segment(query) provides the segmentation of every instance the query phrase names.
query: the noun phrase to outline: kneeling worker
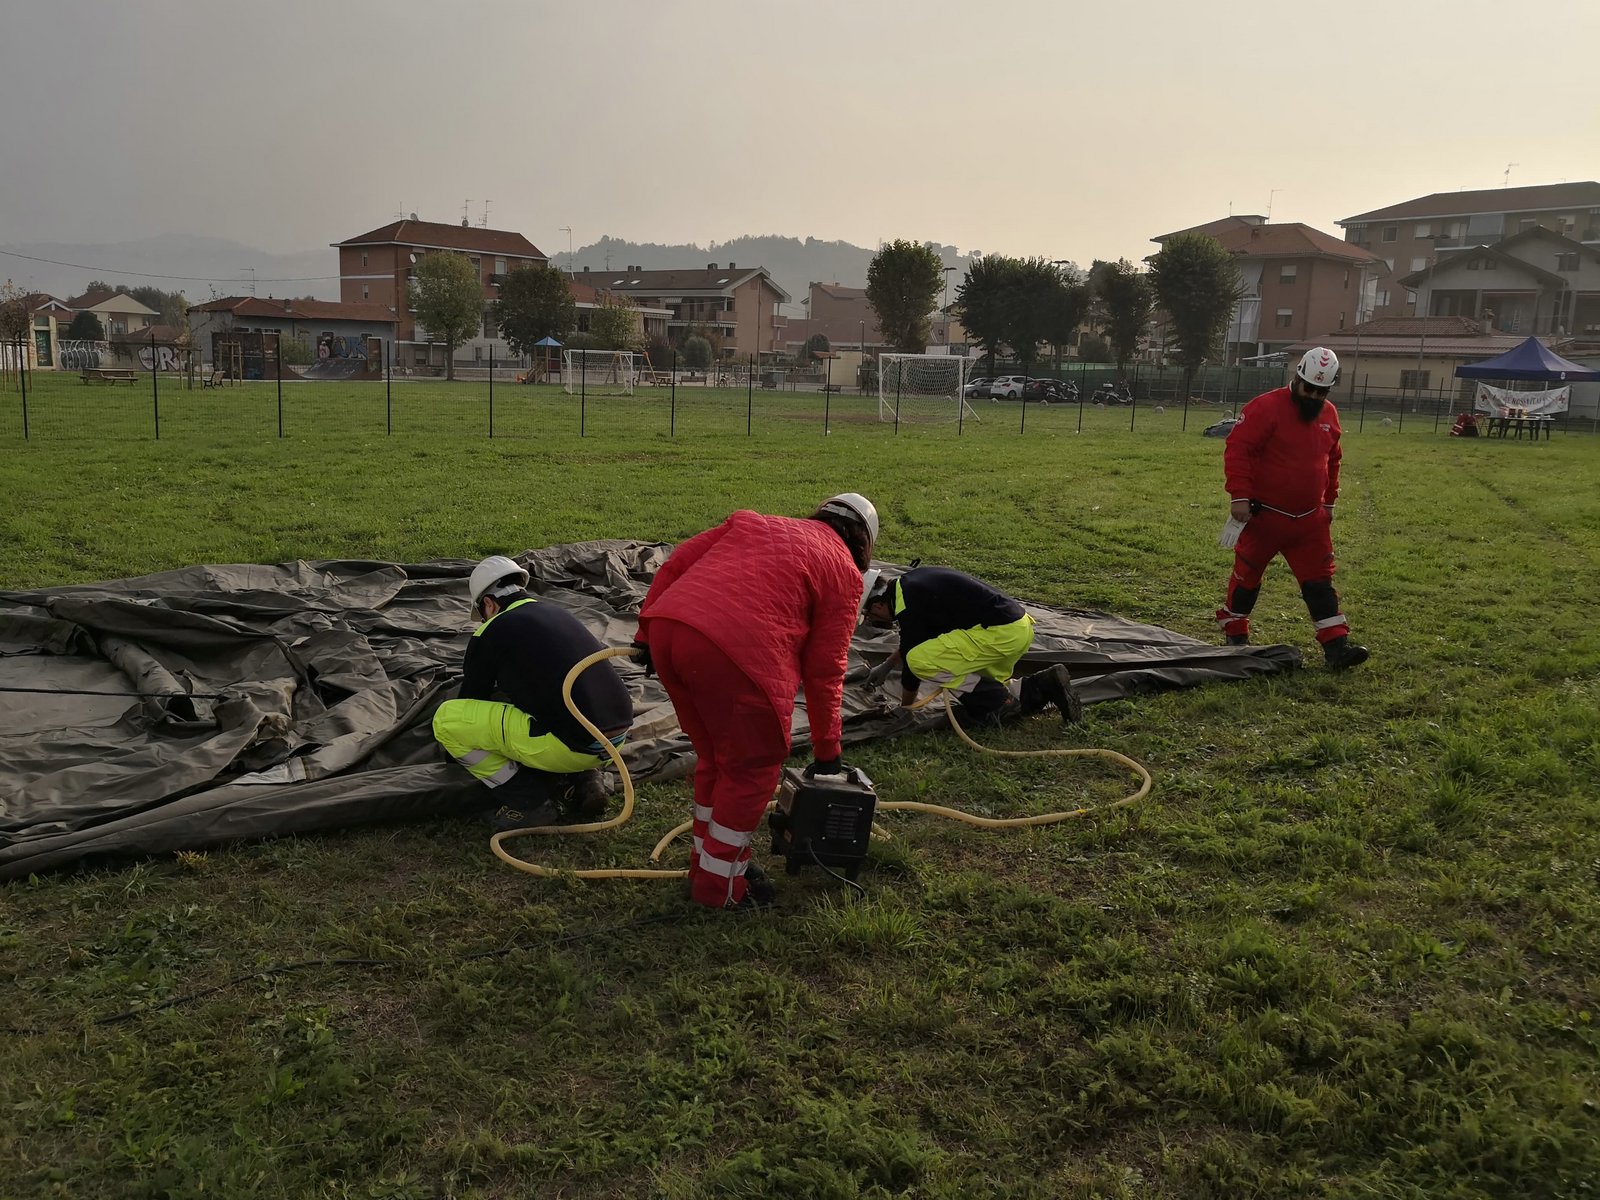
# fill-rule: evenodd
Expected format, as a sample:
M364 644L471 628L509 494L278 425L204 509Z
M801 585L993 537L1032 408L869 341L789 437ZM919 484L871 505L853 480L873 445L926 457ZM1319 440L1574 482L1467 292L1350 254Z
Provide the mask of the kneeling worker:
M494 555L480 562L469 577L473 614L483 621L470 640L464 659L460 698L444 702L435 713L432 730L441 746L491 791L497 809L490 823L501 830L600 818L607 802L597 769L605 760L603 748L569 711L562 697L562 683L572 666L604 646L572 613L556 604L537 600L525 591L529 573L508 557ZM629 691L608 659L587 668L574 682L571 695L579 710L615 745L621 744L633 720ZM498 689L511 703L491 702Z
M945 689L961 697L960 714L969 724L990 724L1056 707L1067 724L1081 720L1081 701L1071 687L1069 670L1061 663L1019 680L1011 678L1017 662L1032 644L1034 622L1019 602L974 576L945 567L915 567L897 578L877 580L868 594L865 611L868 622L878 628L900 627L898 652L868 675L871 682L880 682L901 662L902 703L908 707Z

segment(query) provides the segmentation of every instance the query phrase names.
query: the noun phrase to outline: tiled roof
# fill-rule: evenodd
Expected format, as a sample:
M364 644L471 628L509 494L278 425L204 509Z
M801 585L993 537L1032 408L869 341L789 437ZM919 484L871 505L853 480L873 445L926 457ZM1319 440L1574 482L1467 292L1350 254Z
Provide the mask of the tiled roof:
M1490 259L1533 275L1548 284L1559 286L1564 282L1560 275L1501 249L1505 241L1491 246L1483 246L1454 252L1439 259L1424 269L1407 275L1397 280L1401 285L1414 288L1425 279L1462 268L1475 259ZM1515 290L1503 286L1492 290Z
M1475 214L1532 211L1547 209L1600 207L1600 182L1583 181L1572 183L1437 193L1341 219L1339 225L1418 217L1461 216Z
M394 324L397 319L395 313L385 305L374 303L350 303L313 300L280 300L242 296L223 298L192 306L190 312L229 312L239 318L272 318L296 320L339 320Z
M814 283L810 286L836 299L847 300L866 299L867 290L863 288L856 288L833 284Z
M143 344L147 345L151 343L171 345L177 342L185 331L181 327L163 324L156 324L123 333L111 335L109 341L119 343Z
M370 244L395 244L532 258L544 261L547 257L520 233L438 222L401 220L332 245L337 247Z
M125 305L119 307L116 311L156 315L156 311L129 296L124 292L100 288L70 299L65 302L69 308L80 311L102 306L108 301L118 299L126 301Z
M1195 233L1215 237L1238 228L1248 228L1252 226L1266 224L1266 218L1259 215L1231 215L1201 225L1187 228L1156 236L1150 240L1160 243L1180 233Z
M700 269L634 270L613 269L602 271L585 270L568 277L575 283L580 283L603 290L625 294L668 295L686 292L731 293L733 289L755 275L766 275L767 285L777 292L781 301L786 302L791 298L761 267L739 269L729 266Z
M1236 217L1181 232L1201 233L1213 238L1230 251L1243 257L1262 258L1327 257L1349 262L1377 262L1379 257L1366 250L1302 223L1253 224ZM1160 241L1175 235L1167 234L1153 240Z
M1291 355L1302 353L1313 346L1325 346L1341 356L1393 356L1414 359L1420 355L1424 358L1473 359L1491 357L1506 352L1527 339L1525 335L1481 335L1470 338L1441 339L1410 337L1362 337L1358 347L1355 339L1347 330L1288 347L1284 353Z
M1364 338L1371 336L1401 336L1416 337L1424 332L1430 338L1440 338L1474 336L1483 332L1479 321L1463 316L1389 316L1375 318L1339 332L1346 337L1359 333Z

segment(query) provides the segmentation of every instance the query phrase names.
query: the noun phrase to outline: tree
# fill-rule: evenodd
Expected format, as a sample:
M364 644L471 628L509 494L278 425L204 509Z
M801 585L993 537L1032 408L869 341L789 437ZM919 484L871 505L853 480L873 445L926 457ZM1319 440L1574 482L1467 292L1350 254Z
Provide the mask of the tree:
M441 251L424 255L416 265L411 286L411 301L417 324L425 328L430 337L445 344L447 379L453 379L454 348L481 328L484 309L483 291L476 272L467 256L458 253Z
M922 353L926 349L930 334L930 315L936 307L936 299L943 285L943 261L930 246L898 239L883 246L872 259L867 272L867 300L876 315L881 335L894 350L907 353Z
M102 323L95 313L88 311L79 311L73 318L66 331L65 337L69 340L96 341L105 341L105 333Z
M1114 362L1114 354L1105 339L1097 335L1086 335L1079 344L1078 355L1082 361L1096 363L1109 363Z
M637 308L628 297L602 292L599 307L592 312L590 320L590 331L601 349L622 350L638 350L644 345L642 325Z
M0 342L18 342L26 339L31 331L25 293L9 279L0 288Z
M1101 270L1098 280L1098 290L1104 304L1107 337L1119 376L1123 375L1149 322L1154 304L1154 297L1150 277L1123 258L1115 263L1095 264Z
M1238 266L1232 254L1212 237L1186 232L1169 238L1158 253L1150 257L1151 279L1156 298L1169 317L1171 334L1178 347L1177 358L1184 371L1184 396L1189 395L1196 369L1221 348L1234 309L1244 291Z
M1004 338L1022 365L1024 374L1031 374L1040 343L1051 339L1058 329L1061 317L1071 316L1071 327L1075 327L1081 313L1056 311L1066 303L1063 294L1069 284L1058 266L1047 260L1036 257L1014 262L1002 306ZM1070 338L1070 326L1065 336Z
M1058 283L1048 298L1046 319L1044 327L1045 340L1056 348L1058 360L1066 347L1074 341L1077 330L1084 320L1090 306L1090 293L1088 285L1076 272L1062 269Z
M1009 330L1009 291L1019 264L1018 260L998 255L987 255L975 260L957 291L957 296L953 306L970 338L983 348L989 361L989 375L995 374L995 361L1001 346L1007 342Z
M513 269L501 283L499 300L492 307L494 320L502 337L518 356L535 356L535 344L548 336L562 341L577 326L577 310L566 276L559 270L544 265Z
M711 342L703 336L693 335L685 339L680 348L682 363L687 369L704 369L710 367L713 357L713 348Z
M831 347L829 340L825 334L819 332L811 335L807 338L802 351L802 358L808 362L830 351Z

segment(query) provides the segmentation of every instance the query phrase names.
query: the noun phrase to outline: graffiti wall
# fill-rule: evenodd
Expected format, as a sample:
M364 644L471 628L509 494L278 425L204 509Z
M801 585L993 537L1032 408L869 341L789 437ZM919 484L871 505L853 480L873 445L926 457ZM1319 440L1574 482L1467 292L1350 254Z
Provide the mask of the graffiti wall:
M109 358L109 343L89 340L62 340L59 344L60 369L67 370L99 369L102 364L102 358Z
M367 339L362 336L348 336L326 333L319 335L317 343L317 356L319 360L338 359L366 360L368 356Z
M140 346L137 351L137 358L142 369L148 371L153 369L161 371L182 371L187 369L188 353L172 345L158 344L154 346L146 345Z

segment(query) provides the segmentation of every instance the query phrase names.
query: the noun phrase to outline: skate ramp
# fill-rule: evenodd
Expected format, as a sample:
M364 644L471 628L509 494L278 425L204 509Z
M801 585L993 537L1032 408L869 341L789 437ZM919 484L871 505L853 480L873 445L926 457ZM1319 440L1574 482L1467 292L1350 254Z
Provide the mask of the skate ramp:
M410 563L343 561L198 566L136 578L26 592L0 592L0 880L96 859L137 857L251 839L409 819L480 807L484 792L433 743L430 720L437 705L454 694L471 623L466 588L473 560ZM1038 625L1024 670L1062 661L1070 666L1086 704L1158 690L1276 673L1298 666L1299 652L1289 646L1220 647L1113 615L1027 604ZM609 540L550 547L516 556L532 575L530 591L572 610L606 645L627 646L649 581L672 548L664 544ZM631 664L616 659L632 695L636 723L622 754L637 780L676 778L691 771L695 757L660 686ZM844 742L852 744L942 723L942 707L909 714L864 679L868 667L894 650L895 634L864 627L853 644L844 702ZM807 744L802 708L794 724L796 753Z

